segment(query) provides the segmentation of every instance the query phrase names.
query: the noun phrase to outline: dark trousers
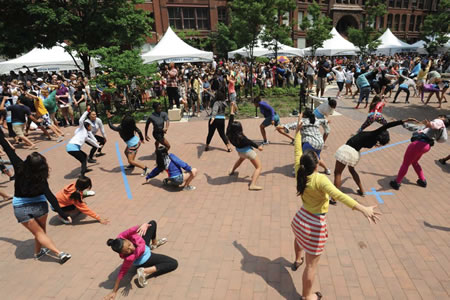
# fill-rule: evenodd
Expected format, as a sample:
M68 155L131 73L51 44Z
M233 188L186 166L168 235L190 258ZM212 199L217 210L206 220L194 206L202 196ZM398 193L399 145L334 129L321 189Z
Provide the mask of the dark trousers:
M98 148L93 145L91 145L88 141L87 143L87 144L93 148L90 150L89 157L91 159L93 159L94 155L98 149L99 152L101 152L102 148ZM95 137L97 140L99 145L102 147L105 145L106 141L102 136L95 135Z
M144 263L138 267L148 268L154 266L158 270L149 277L154 277L170 272L174 270L178 267L178 261L168 256L152 252L150 258ZM156 222L153 220L147 223L152 225L147 229L146 233L143 238L147 245L150 245L151 241L156 238L156 234L157 226Z
M77 159L81 164L81 176L84 176L86 172L87 168L87 154L82 151L68 151L68 153Z
M14 131L13 130L12 124L11 122L7 122L8 134L9 137L12 138L16 137L16 135Z
M400 91L404 91L406 94L406 98L405 102L409 102L408 99L409 101L410 92L408 88L403 87L399 87L395 95L393 103L394 102L395 102L400 92Z
M177 87L167 87L167 90L169 101L170 106L173 106L175 103L178 109L180 106L179 100L178 89Z
M211 125L209 121L208 124L208 134L206 142L207 145L209 145L214 134L216 130L217 129L221 138L226 145L228 144L228 140L225 134L225 119L214 119L214 120Z

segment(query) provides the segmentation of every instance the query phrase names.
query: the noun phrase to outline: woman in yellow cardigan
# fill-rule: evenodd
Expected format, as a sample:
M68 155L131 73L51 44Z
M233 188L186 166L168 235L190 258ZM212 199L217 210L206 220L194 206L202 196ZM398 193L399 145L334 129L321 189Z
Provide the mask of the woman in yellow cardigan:
M340 201L349 207L360 212L367 218L369 222L377 223L379 213L374 211L375 206L371 206L367 207L360 204L336 188L326 176L317 172L318 164L318 158L314 151L308 151L301 156L301 137L298 131L295 138L295 163L297 186L297 194L302 196L303 206L294 217L291 224L295 237L294 245L295 251L295 261L291 267L295 271L303 262L303 252L305 252L306 264L302 279L303 286L302 295L302 299L307 300L322 299L321 292L312 293L312 287L318 263L328 237L326 217L329 205L329 197Z

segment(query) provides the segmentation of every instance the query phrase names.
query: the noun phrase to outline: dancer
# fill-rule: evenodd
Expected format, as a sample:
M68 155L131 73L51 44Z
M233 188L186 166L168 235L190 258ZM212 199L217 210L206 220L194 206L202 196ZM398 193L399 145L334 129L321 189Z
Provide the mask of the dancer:
M231 176L242 163L245 159L249 159L254 166L255 170L252 176L251 184L250 182L249 186L249 190L262 190L262 187L256 185L256 182L261 172L262 167L261 162L253 148L263 151L263 147L257 145L251 140L250 140L244 135L242 126L240 122L234 120L234 106L232 106L231 109L230 117L227 128L226 134L228 138L232 145L236 147L236 151L237 151L239 155L239 159L235 163L229 174Z
M442 158L438 160L442 165L445 165L448 160L450 160L450 155L449 155L446 157Z
M197 174L197 169L192 167L183 161L175 155L171 153L168 153L168 149L161 145L156 151L156 159L157 165L146 177L146 181L157 176L162 172L165 171L168 173L168 177L163 180L163 185L169 185L183 188L183 190L188 191L195 190L197 187L190 185L190 184ZM187 172L183 172L184 169Z
M119 126L114 126L111 122L112 116L109 111L106 111L109 126L112 130L117 131L127 146L124 151L124 153L126 156L129 164L126 168L132 170L136 167L141 168L143 172L141 176L147 175L148 170L147 166L140 163L135 160L137 152L141 144L141 143L145 143L144 138L141 131L136 125L136 123L133 117L129 115L124 116ZM140 137L135 136L135 131Z
M354 75L356 71L355 72L355 67L351 67L349 71L348 68L345 72L344 70L345 77L345 81L346 93L345 92L344 96L348 95L352 96L352 87L354 79Z
M99 144L100 148L97 147L88 143L88 145L92 147L89 154L87 162L92 163L97 163L93 156L99 157L105 155L102 150L107 141L106 134L102 120L99 118L97 118L97 113L88 105L86 110L80 118L79 123L81 124L86 122L91 125L91 132ZM96 134L99 130L102 136Z
M323 136L324 144L330 132L330 128L327 124L331 122L328 118L328 117L333 114L337 104L336 100L329 98L328 99L328 100L323 102L315 109L314 110L314 115L319 119L325 119L328 121L323 123L322 123L324 131Z
M446 142L448 138L446 127L449 127L449 119L445 116L441 115L432 121L425 120L422 122L422 126L413 125L409 124L405 124L405 128L415 131L412 136L411 142L405 152L402 165L399 170L396 180L390 182L391 187L398 191L402 181L408 171L409 166L412 165L418 177L417 184L420 186L425 188L427 184L424 173L419 163L419 161L423 155L429 151L434 144L435 141L441 143Z
M291 226L295 236L294 244L295 254L295 260L291 268L295 271L304 262L303 253L305 251L306 266L302 278L302 299L310 300L323 298L320 292L313 293L312 288L320 257L324 249L328 236L326 214L329 208L328 197L330 196L340 201L353 210L359 211L368 219L369 223L376 223L379 219L380 213L375 211L376 206L363 206L350 197L343 193L331 183L326 176L317 172L318 162L318 157L314 151L308 151L301 156L297 179L297 195L301 196L303 204L302 208L297 212L292 221Z
M167 132L170 124L167 113L162 111L162 107L160 102L153 102L152 106L154 111L152 113L149 117L146 122L145 131L145 137L146 141L150 141L150 138L148 136L148 129L151 122L153 125L153 132L152 134L155 139L155 150L157 150L160 144L164 145L168 149L170 149L170 144L164 136Z
M73 214L82 213L91 217L95 219L105 226L110 221L106 218L102 218L88 207L86 203L83 201L83 197L95 195L95 192L91 190L92 186L92 180L88 177L80 177L77 181L66 186L55 195L62 210L68 214L72 215ZM65 224L69 224L66 220L58 216L61 221Z
M340 65L339 66L333 67L332 70L335 73L336 77L336 82L338 86L338 92L336 96L336 98L339 98L344 86L345 80L346 77L345 72Z
M323 123L329 122L325 119L316 119L315 115L311 109L307 108L303 114L303 116L299 125L300 126L302 141L302 152L304 153L309 150L313 150L317 155L319 159L319 165L324 168L324 174L331 175L331 171L326 165L324 161L320 158L320 154L322 150L324 143L323 138L320 132L319 126L323 126Z
M370 95L371 87L369 80L374 78L378 72L378 69L375 69L375 70L367 72L358 76L356 80L356 84L359 89L360 93L360 98L359 96L358 102L355 108L356 109L358 109L360 105L365 98L366 102L365 108L367 108L368 104L369 96Z
M260 108L260 111L263 115L265 119L260 125L260 129L263 139L263 145L267 145L270 143L267 139L265 128L271 125L274 125L279 133L289 138L293 145L294 139L290 135L284 132L283 126L279 126L280 124L280 120L279 116L271 106L267 102L261 100L259 96L255 97L253 102L255 106Z
M35 239L34 255L35 259L39 259L48 254L50 251L57 255L60 264L63 264L72 257L70 254L60 251L55 245L46 232L46 223L48 215L48 200L60 216L71 223L71 218L61 209L56 198L50 189L47 180L49 176L49 168L45 157L38 153L34 152L27 156L25 161L19 158L6 140L2 131L0 129L0 143L10 160L14 168L15 174L13 205L14 213L18 222L20 223L34 235Z
M86 153L81 150L81 146L86 142L100 149L100 145L97 142L91 131L91 124L86 121L84 123L80 123L79 127L75 131L74 136L71 138L66 146L67 153L71 155L81 163L81 172L80 170L81 177L84 177L85 173L93 170L87 168L87 157Z
M362 132L362 131L373 123L376 122L380 124L384 125L388 123L385 119L382 114L382 111L385 105L383 101L379 96L375 96L372 101L369 107L369 113L366 120L357 132L358 133Z
M353 179L359 188L357 192L360 196L364 196L365 193L359 176L355 169L360 159L360 155L359 151L363 148L371 148L375 146L382 146L388 144L390 140L389 132L386 130L395 126L401 125L406 122L415 121L415 119L410 118L410 119L394 121L386 124L373 131L363 131L355 135L348 140L345 145L343 145L336 151L335 155L336 161L334 175L334 185L338 188L340 188L342 183L341 180L342 173L347 165L351 174ZM336 202L331 198L330 203L334 205Z
M112 300L116 297L119 286L121 280L128 271L132 265L137 267L138 281L141 287L144 287L148 284L147 277L156 277L170 272L174 270L178 267L178 262L174 259L165 255L154 253L151 251L159 247L167 242L167 238L156 239L157 222L153 220L140 226L134 226L119 234L116 239L108 239L107 244L113 251L117 252L124 261L118 275L111 293L104 297L105 300Z
M209 151L209 146L213 136L217 128L217 130L222 140L226 146L228 152L231 152L231 147L227 137L225 133L225 110L227 106L225 100L225 96L222 90L218 90L216 93L215 101L213 105L212 114L210 119L208 123L208 135L206 140L206 144L205 151Z

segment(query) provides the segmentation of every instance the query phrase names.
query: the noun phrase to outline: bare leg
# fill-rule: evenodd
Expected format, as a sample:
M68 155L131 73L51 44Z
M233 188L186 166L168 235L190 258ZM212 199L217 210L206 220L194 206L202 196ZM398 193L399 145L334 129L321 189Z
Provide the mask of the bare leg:
M328 168L325 163L322 159L319 159L319 165L324 168L324 171L328 170Z
M282 135L287 137L292 141L294 141L294 138L293 138L288 134L284 132L284 128L281 126L277 126L276 128L277 132L278 132Z
M360 194L364 195L364 190L359 176L354 167L349 166L349 170L353 178L353 179L358 186L360 191Z
M22 225L28 229L35 237L39 244L39 251L42 245L43 246L49 249L58 256L61 252L58 250L53 242L43 229L35 219L30 220L30 221L22 223ZM37 245L35 245L35 250L37 249Z
M342 183L341 179L342 173L345 168L346 165L345 165L338 161L336 161L334 173L334 184L338 189L340 188Z
M300 263L302 259L303 254L303 250L298 244L295 238L294 240L295 257L295 263Z
M262 124L260 125L260 129L263 139L263 141L267 141L266 133L265 128L266 127Z
M259 177L262 168L261 163L258 157L254 158L256 159L251 160L251 163L254 165L255 169L254 173L253 173L251 182L249 188L251 190L260 190L263 188L259 186L256 186L256 182Z
M302 291L302 295L306 300L310 300L315 299L318 297L316 295L312 293L312 288L317 268L318 263L320 259L320 255L313 255L306 253L306 265L305 269L303 273L302 280L303 287Z
M245 159L246 158L242 158L240 157L236 162L233 167L231 171L230 170L229 175L233 175L236 170L242 163Z
M129 164L137 167L143 169L145 169L145 166L142 164L136 161L135 162L136 153L128 153L127 156L128 162Z
M187 173L184 173L183 176L185 178L187 179L185 181L183 187L189 186L190 184L197 174L197 170L196 168L192 168L191 172ZM186 175L188 175L187 178L186 177Z

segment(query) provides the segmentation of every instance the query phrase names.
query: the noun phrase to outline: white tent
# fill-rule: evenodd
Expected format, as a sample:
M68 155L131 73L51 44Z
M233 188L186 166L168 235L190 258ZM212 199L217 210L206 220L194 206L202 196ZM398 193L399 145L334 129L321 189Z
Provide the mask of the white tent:
M351 55L356 55L356 53L359 49L352 43L341 36L333 26L333 28L330 33L331 33L332 37L324 42L322 47L317 49L315 53L316 56L328 56ZM306 55L312 55L310 47L304 49Z
M408 52L415 51L417 47L404 42L399 39L393 34L389 28L377 39L381 42L376 51L375 51L377 55L389 55L400 52Z
M292 47L279 43L278 44L278 50L276 54L286 56L303 56L304 54L302 49ZM275 56L275 51L264 46L263 42L259 38L253 50L253 57L268 56ZM244 57L250 57L250 51L246 46L241 48L230 52L228 52L228 57L233 59L236 55L240 55ZM274 40L269 44L274 45Z
M168 27L167 31L159 42L154 48L147 52L141 55L141 56L145 63L150 63L155 61L178 62L194 62L213 61L213 53L197 49L189 45L179 38L171 28L172 27Z
M410 46L414 46L418 48L417 49L416 51L420 54L428 54L428 53L425 47L426 43L424 40L420 40ZM448 40L446 44L441 48L437 49L439 53L443 53L447 52L450 48L450 40ZM446 36L450 38L450 34L446 34L448 35ZM428 37L429 39L431 38L429 37Z
M78 69L70 54L66 52L64 48L65 44L57 45L49 49L45 48L35 48L29 52L20 57L6 61L0 63L0 74L5 74L14 71L27 70L22 66L26 66L31 69L36 68L39 72L50 71L48 72L57 71L61 71ZM76 58L76 54L72 54L76 59L79 66L83 68L83 64L80 58Z

